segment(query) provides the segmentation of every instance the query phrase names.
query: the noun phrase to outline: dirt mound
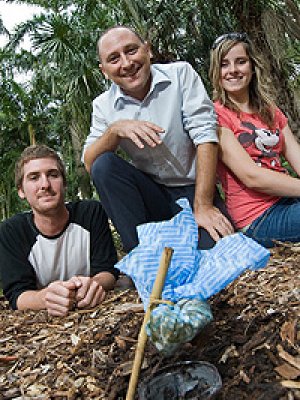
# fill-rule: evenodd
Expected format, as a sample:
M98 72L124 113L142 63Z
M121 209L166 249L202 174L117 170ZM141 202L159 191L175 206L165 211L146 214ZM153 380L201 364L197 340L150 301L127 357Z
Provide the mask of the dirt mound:
M218 368L224 384L217 399L232 400L253 399L257 400L300 399L300 245L280 245L274 250L267 268L258 272L247 272L228 287L210 300L215 320L193 341L183 346L173 357L163 358L149 342L147 346L140 380L153 374L161 367L185 360L201 360L210 362ZM143 317L143 309L135 289L111 292L103 305L93 310L75 311L65 318L49 317L46 312L25 312L9 310L3 298L0 302L0 399L92 399L121 400L125 397L139 331Z

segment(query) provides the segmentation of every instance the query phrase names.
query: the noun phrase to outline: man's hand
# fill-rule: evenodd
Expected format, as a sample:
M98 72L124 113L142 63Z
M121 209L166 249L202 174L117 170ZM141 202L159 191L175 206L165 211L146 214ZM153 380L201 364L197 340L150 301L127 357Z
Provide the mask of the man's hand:
M119 120L109 125L104 134L86 148L84 155L84 163L87 170L90 173L92 165L97 157L106 152L114 152L118 147L121 139L127 139L132 141L138 148L143 149L147 143L152 148L162 143L160 135L165 130L157 125L147 121L131 120Z
M234 233L234 229L232 225L228 219L221 213L219 209L213 206L209 205L203 205L198 208L197 212L194 211L195 219L199 227L203 228L209 233L213 240L217 241L223 237Z
M159 126L147 121L131 120L120 120L115 122L111 125L109 129L116 134L119 138L128 139L135 143L138 148L144 148L144 143L148 144L150 147L154 147L162 142L159 134L165 131Z
M59 316L66 316L73 307L76 301L75 297L76 293L76 284L71 281L56 281L51 283L50 283L48 287L44 289L45 295L44 294L45 305L47 310L50 315Z
M92 308L99 304L104 300L106 293L101 284L92 278L88 277L80 276L73 276L70 280L76 287L76 294L75 298L76 304L78 308Z

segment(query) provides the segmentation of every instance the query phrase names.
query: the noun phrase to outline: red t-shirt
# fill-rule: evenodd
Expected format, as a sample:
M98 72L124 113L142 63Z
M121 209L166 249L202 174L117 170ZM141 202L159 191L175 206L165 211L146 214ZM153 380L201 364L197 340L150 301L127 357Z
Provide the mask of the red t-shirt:
M281 166L280 155L283 149L284 141L282 130L287 124L287 119L277 107L275 111L275 122L272 130L262 121L258 115L241 112L239 115L235 112L225 107L218 102L215 102L215 109L217 114L219 126L227 128L231 130L239 142L259 167L267 168L286 173L286 170ZM218 163L218 176L221 182L226 198L226 206L238 229L240 229L248 225L252 222L271 206L280 199L279 197L266 194L247 188L220 160Z

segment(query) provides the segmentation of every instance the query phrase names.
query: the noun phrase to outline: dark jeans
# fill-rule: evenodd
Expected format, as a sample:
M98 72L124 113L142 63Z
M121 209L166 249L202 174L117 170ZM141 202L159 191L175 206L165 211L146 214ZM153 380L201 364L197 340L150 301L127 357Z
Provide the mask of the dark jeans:
M138 239L136 229L138 225L149 222L156 222L170 219L181 210L180 206L176 204L176 200L182 197L187 197L192 208L195 190L195 185L175 187L168 187L157 183L149 176L136 168L112 152L107 152L97 158L92 165L91 175L103 206L107 214L120 234L125 250L129 251L135 247L138 243ZM208 249L214 246L215 242L204 229L200 229L199 249ZM227 216L226 207L217 192L213 203L217 207Z
M281 241L300 242L300 198L282 198L276 203L264 212L261 216L254 220L245 232L246 235L252 238L262 245L269 248L274 246L274 240Z

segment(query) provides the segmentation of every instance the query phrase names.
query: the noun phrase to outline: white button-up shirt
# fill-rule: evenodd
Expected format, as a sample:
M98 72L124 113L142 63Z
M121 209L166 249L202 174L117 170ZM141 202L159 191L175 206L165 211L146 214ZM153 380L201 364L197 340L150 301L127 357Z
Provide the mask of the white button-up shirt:
M152 80L150 90L142 102L123 93L121 89L113 83L109 89L96 98L93 102L92 122L89 136L87 137L84 149L95 141L105 132L109 125L118 120L127 119L143 120L151 122L163 128L164 132L160 136L163 143L153 148L147 145L142 149L138 148L133 142L127 139L121 139L120 146L130 157L135 167L150 175L157 182L169 186L181 186L195 183L195 168L196 148L198 144L218 141L216 133L216 118L213 105L207 94L201 79L191 65L185 62L176 62L168 64L155 64L151 66Z

